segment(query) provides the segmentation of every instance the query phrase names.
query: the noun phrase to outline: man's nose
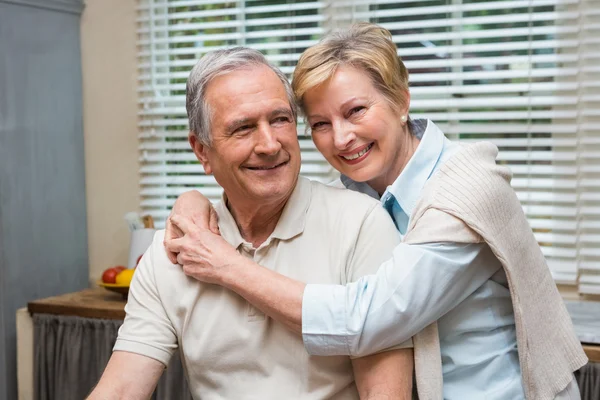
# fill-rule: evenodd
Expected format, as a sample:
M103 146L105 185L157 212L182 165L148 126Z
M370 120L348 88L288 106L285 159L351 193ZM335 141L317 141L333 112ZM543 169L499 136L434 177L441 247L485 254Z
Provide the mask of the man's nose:
M257 142L255 148L255 153L259 154L270 155L274 155L278 153L281 149L281 144L279 141L275 131L269 126L264 127L259 127L258 132L257 131L258 137Z
M333 126L334 130L334 143L335 147L339 150L344 150L350 148L356 140L356 135L353 128L352 124L345 122L341 122Z

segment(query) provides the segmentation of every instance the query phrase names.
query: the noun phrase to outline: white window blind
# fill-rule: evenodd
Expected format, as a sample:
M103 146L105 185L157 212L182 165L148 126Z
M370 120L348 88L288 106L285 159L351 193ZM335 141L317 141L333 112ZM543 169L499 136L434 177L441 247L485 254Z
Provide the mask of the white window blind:
M514 173L513 184L556 280L561 283L579 284L582 292L600 292L600 67L600 2L595 0L515 0L509 1L453 0L394 0L365 1L249 0L244 1L158 0L138 0L139 116L142 209L153 215L160 225L177 195L192 188L198 189L212 199L218 199L221 191L212 177L204 175L187 142L187 121L185 111L185 82L192 65L208 50L241 45L258 49L287 74L291 74L300 54L330 30L358 21L376 22L389 29L410 72L412 118L430 118L437 122L450 138L466 142L489 140L500 148L500 162L509 166ZM298 130L302 151L302 174L323 181L330 181L336 174L315 149L301 125Z
M188 130L185 106L185 82L192 67L200 57L208 51L235 46L246 46L262 51L271 62L290 75L300 55L306 48L315 44L325 31L324 2L313 1L191 1L141 0L138 7L138 39L140 119L141 205L144 211L152 215L161 227L177 195L193 188L198 189L213 200L219 199L222 191L211 176L205 175L190 148L187 140ZM310 138L300 134L303 161L301 172L304 176L328 182L334 177L332 169L315 149Z
M600 294L600 1L589 1L580 4L580 35L579 51L580 61L578 101L578 124L579 142L576 150L578 162L578 181L577 185L579 197L578 210L578 230L577 234L579 247L579 289L580 293Z

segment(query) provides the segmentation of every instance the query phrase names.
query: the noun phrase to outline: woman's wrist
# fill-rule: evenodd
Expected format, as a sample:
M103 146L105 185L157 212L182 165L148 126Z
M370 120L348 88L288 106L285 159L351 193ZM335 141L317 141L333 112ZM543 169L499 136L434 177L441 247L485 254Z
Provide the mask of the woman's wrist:
M302 323L302 301L305 284L279 274L252 261L254 260L241 256L237 258L224 268L218 279L218 284L235 292L269 316L282 323L295 332L301 333Z
M241 294L240 291L247 287L248 284L254 280L256 275L260 273L261 266L257 264L252 260L246 257L240 255L230 262L228 265L221 269L218 279L220 285Z

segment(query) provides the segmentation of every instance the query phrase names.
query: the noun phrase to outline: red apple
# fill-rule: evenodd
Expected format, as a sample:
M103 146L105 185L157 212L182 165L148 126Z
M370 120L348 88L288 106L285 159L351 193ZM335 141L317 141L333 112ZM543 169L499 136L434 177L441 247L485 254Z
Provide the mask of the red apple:
M143 256L143 254L141 255L137 258L136 264L136 268L142 258Z
M122 270L128 269L124 266L114 266L116 267L112 267L119 272L124 271Z
M116 283L116 277L120 271L119 271L114 268L107 268L109 269L105 270L102 276L102 282L105 283L112 284Z

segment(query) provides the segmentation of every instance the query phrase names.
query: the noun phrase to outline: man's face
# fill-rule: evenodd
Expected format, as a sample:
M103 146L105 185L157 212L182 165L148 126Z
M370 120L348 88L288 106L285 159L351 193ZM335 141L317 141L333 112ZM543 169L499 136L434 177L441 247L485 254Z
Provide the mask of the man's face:
M190 134L190 142L196 155L203 165L207 174L213 174L231 201L269 203L288 199L295 186L300 169L300 152L295 123L284 86L275 73L266 66L257 66L238 70L216 78L207 87L206 98L211 114L211 127L212 145L208 147L201 144Z

